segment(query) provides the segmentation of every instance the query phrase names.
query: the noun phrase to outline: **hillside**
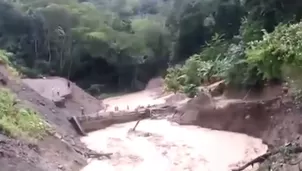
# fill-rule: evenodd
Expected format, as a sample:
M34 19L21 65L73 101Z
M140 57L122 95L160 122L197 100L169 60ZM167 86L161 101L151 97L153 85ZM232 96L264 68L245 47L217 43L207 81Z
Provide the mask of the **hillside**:
M6 68L6 66L1 65L0 70L1 79L5 80L5 84L0 87L9 88L16 96L20 101L18 105L28 107L36 110L51 127L50 131L42 140L31 142L32 141L27 142L23 140L18 140L9 138L4 135L1 136L1 152L2 156L1 161L3 170L16 170L20 169L29 171L32 170L52 170L63 169L72 171L74 170L78 170L85 165L85 160L81 155L75 152L71 144L78 141L72 137L77 135L70 125L66 117L70 116L69 112L56 107L53 102L41 96L36 92L24 84L23 85L22 81L10 76L10 72Z
M11 76L6 67L2 65L0 69L1 77L5 82L3 86L9 88L21 100L19 103L37 110L42 116L54 129L55 135L48 135L34 144L21 140L12 139L2 136L1 151L3 155L1 161L5 166L4 170L16 170L18 166L23 169L44 171L49 170L81 170L90 171L102 167L126 169L128 165L151 168L147 163L153 161L151 156L158 155L156 148L161 148L166 155L158 157L158 162L166 162L171 160L181 165L167 163L162 166L175 170L182 170L188 166L192 169L210 168L218 171L228 168L236 168L262 154L266 152L267 146L278 146L288 142L299 143L300 131L300 115L296 114L295 106L287 96L282 97L283 87L267 87L260 95L249 92L248 96L235 95L228 92L222 96L218 96L213 98L202 93L195 98L186 100L178 95L162 94L161 81L150 82L149 88L144 91L107 99L102 102L111 106L108 110L114 111L113 106L118 106L122 111L132 110L137 106L159 106L163 105L178 106L174 112L167 108L159 113L153 113L156 118L142 121L133 135L127 131L136 123L131 122L115 125L114 123L107 128L89 134L85 137L81 138L82 144L79 137L67 119L72 116L80 116L79 113L75 114L74 106L57 107L49 98L41 96L47 92L30 89L27 84L39 86L38 82L49 81L48 85L61 85L56 81L65 80L60 78L51 78L33 80L25 79L26 84L16 78ZM99 160L92 158L87 166L83 156L77 152L87 154L91 153L84 145L97 152L105 151L113 153L110 159L111 165L104 165L105 159ZM72 89L71 94L82 94L66 98L66 103L76 103L88 108L94 104L99 107L100 103L85 102L86 98L72 99L84 95L82 91L78 92L79 88ZM172 151L167 147L172 146L178 149L176 154L182 157L182 161L173 159ZM132 137L126 149L123 138L125 134ZM195 145L190 143L193 136L196 142L200 136L202 142ZM204 157L199 158L190 153L191 148ZM222 153L221 158L215 160L210 156ZM135 152L139 148L152 150L141 153ZM104 147L98 146L99 142L107 142L108 146ZM145 144L137 140L147 136ZM205 128L201 128L193 126L189 127L181 125L198 125ZM172 124L162 117L180 124ZM203 146L204 150L197 148L198 144ZM200 160L204 161L203 165L197 164ZM180 130L185 136L179 137ZM184 162L190 158L192 162ZM90 118L96 117L91 113ZM224 140L224 144L217 143ZM181 155L181 151L188 153ZM228 150L223 147L228 145ZM131 109L125 109L129 105ZM100 114L106 119L106 115ZM152 169L164 169L158 167ZM44 90L52 91L49 88ZM220 165L220 168L214 166ZM293 167L289 165L285 167Z
M301 57L302 51L302 3L298 0L243 1L238 0L77 0L5 0L0 2L0 163L4 165L3 170L39 170L44 171L65 170L69 171L122 170L161 170L165 171L186 170L238 171L245 170L277 170L294 171L300 168L301 136L302 81L300 76L302 63Z

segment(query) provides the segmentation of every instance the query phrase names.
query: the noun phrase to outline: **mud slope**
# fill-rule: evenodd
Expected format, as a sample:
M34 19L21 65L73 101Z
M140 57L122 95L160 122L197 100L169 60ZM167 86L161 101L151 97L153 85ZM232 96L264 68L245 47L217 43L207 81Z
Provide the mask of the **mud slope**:
M0 137L0 148L1 156L0 161L1 167L1 171L16 171L20 170L25 171L53 171L57 170L76 171L80 169L85 166L85 162L76 154L69 148L59 140L52 137L48 137L44 140L35 144L28 143L13 139L8 138L2 135Z
M241 133L260 138L269 144L278 145L300 137L302 132L302 116L295 110L295 106L291 100L291 98L286 95L282 97L282 86L270 88L270 87L265 89L263 94L259 93L256 95L251 92L250 91L251 97L246 96L246 92L241 96L228 94L229 97L238 97L235 99L230 99L225 96L217 97L213 98L201 92L197 97L190 100L179 108L177 113L172 120L182 125L196 125L207 128Z
M37 110L42 116L55 130L57 137L51 136L45 137L43 141L37 142L37 147L32 147L33 145L18 141L18 140L9 139L2 135L0 141L1 146L0 151L2 155L0 159L0 163L7 163L8 160L10 164L4 166L1 164L1 171L16 171L18 169L15 163L19 163L22 170L31 170L50 171L59 170L74 171L78 170L85 165L86 162L82 156L75 152L72 146L78 143L77 148L85 149L79 142L77 138L73 138L77 135L72 128L66 117L71 115L68 110L57 108L52 101L43 97L23 83L21 82L23 81L11 78L5 66L0 65L0 78L6 83L0 86L8 88L21 100L20 104ZM64 139L65 143L63 143L61 139Z
M291 143L301 146L302 142L301 133L302 135L302 119L301 110L298 110L296 105L289 96L283 94L282 87L278 93L274 87L275 94L266 93L262 97L258 95L248 98L232 99L226 99L225 97L215 98L210 98L201 94L197 97L191 100L186 104L179 108L178 112L172 120L183 125L195 125L216 130L221 130L241 133L262 139L266 144L273 148L276 148ZM258 171L270 170L271 166L276 167L281 171L301 171L301 154L291 156L295 159L290 159L288 160L299 161L293 164L286 162L288 159L282 152L278 155L272 156L260 165L261 169ZM243 161L237 167L247 163ZM296 159L292 156L298 156ZM220 141L224 142L225 140Z
M62 97L65 97L66 99L65 103L66 107L71 115L76 116L80 115L80 108L84 106L85 112L86 113L94 113L102 109L102 105L100 100L97 99L90 95L80 88L75 84L71 82L69 82L70 86L68 88L68 82L69 81L64 78L58 77L48 77L50 78L42 79L23 79L22 81L28 86L34 90L39 94L44 97L50 100L55 100ZM54 93L52 90L53 88L55 91ZM59 92L58 94L56 93Z

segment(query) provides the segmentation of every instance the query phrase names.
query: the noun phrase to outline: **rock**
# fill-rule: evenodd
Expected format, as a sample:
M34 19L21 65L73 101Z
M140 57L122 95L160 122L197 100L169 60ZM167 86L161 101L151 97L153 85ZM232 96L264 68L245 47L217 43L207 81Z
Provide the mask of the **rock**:
M38 103L43 106L47 105L42 101L38 100Z
M56 133L55 132L54 137L55 137L59 139L62 139L62 136L60 134Z
M245 117L246 121L248 119L250 119L250 115L246 115Z
M145 137L150 137L151 135L151 133L143 133L142 136Z
M60 170L64 170L66 169L62 166L64 165L58 165L58 169Z
M226 85L224 80L217 82L212 84L207 87L207 89L209 89L210 94L215 97L215 96L219 96L223 94L226 88Z
M292 108L291 110L290 108L286 110L287 113L291 113L292 112Z
M0 78L0 81L2 85L7 85L7 81L3 78Z
M58 107L62 108L65 107L65 103L66 99L64 98L58 98L60 99L53 100L54 104Z
M288 94L289 88L287 86L283 86L282 88L283 94Z
M76 145L75 141L71 139L70 142L71 145L74 146Z

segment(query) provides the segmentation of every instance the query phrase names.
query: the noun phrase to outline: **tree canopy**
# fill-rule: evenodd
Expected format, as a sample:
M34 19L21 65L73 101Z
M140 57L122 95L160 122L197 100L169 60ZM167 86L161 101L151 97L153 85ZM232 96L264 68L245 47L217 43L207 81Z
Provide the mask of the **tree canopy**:
M189 0L185 1L181 0L5 0L0 2L0 48L13 54L10 60L24 75L35 77L41 74L64 76L76 82L85 88L92 84L103 84L110 88L121 89L139 89L153 76L164 73L168 66L181 63L185 65L168 68L166 80L168 85L189 85L189 89L213 77L223 78L237 85L256 85L267 79L281 78L282 73L280 68L284 60L275 65L266 64L268 53L272 53L274 60L276 55L271 48L280 48L281 44L275 37L279 37L283 34L292 34L292 32L281 31L293 28L289 26L277 26L281 24L294 24L300 21L302 14L302 2L295 0L272 0L268 1L260 0ZM267 39L275 41L279 44L272 44ZM238 75L238 69L245 69ZM274 32L276 25L278 29Z

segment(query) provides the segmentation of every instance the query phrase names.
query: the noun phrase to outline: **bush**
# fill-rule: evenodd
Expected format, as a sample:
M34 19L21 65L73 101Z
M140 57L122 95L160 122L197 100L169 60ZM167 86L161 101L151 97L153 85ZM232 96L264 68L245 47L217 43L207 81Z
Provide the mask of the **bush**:
M166 85L169 90L178 91L180 90L190 95L194 94L195 88L201 84L212 82L212 78L221 79L225 79L229 85L241 88L246 88L259 87L263 86L266 81L275 80L282 80L288 76L288 70L295 68L299 68L301 72L302 60L302 23L292 24L285 24L277 26L273 32L271 33L261 30L262 23L253 21L243 20L240 30L239 43L230 45L223 41L220 36L215 35L210 43L203 49L201 53L191 56L182 67L180 67L169 69L166 78ZM284 73L284 67L287 66L287 72Z
M165 77L164 84L165 82L165 88L167 91L171 91L175 93L180 90L182 85L183 79L182 80L183 72L182 67L178 65L179 66L169 68L167 69L167 73Z
M226 79L225 79L227 84L234 87L239 88L247 88L258 87L262 87L264 83L263 77L263 73L260 71L259 70L257 66L249 64L244 58L233 63L232 67L227 71Z
M289 66L289 68L300 67L302 63L302 23L278 25L272 33L268 33L265 31L260 32L261 23L259 23L244 21L240 31L241 41L237 44L230 44L226 49L226 42L222 41L220 37L216 35L206 48L204 48L202 52L194 55L187 60L183 66L176 69L169 69L166 79L167 88L176 91L181 90L190 94L194 88L204 83L211 83L212 78L221 79L225 79L229 85L247 88L262 86L266 81L275 80L284 80L284 75L283 70L284 66ZM255 32L247 27L249 25L257 28ZM263 35L261 40L258 40L260 35ZM244 41L254 40L247 43Z
M198 90L197 86L193 84L190 84L183 87L183 91L189 98L193 98L196 94L197 96Z
M226 83L234 87L239 88L248 88L257 86L261 86L263 83L263 74L261 73L256 65L248 63L248 62L245 55L245 44L242 42L238 44L231 44L226 54L225 53L226 58L229 58L229 66L225 69L224 74L225 72L224 78L226 81Z
M202 84L206 84L214 82L223 79L228 68L231 64L229 63L228 59L217 59L213 61L203 61L199 55L194 55L188 59L183 66L178 66L168 69L165 79L166 90L175 92L180 91L185 93L189 96L194 96L197 92L197 87Z
M46 125L36 112L30 109L26 108L20 108L22 109L17 108L16 103L17 99L13 96L9 90L1 88L0 91L0 127L2 132L7 135L13 137L17 137L27 139L32 139L30 138L37 139L42 138L43 136L46 132Z
M91 95L95 96L99 96L101 93L101 91L103 87L103 85L97 84L94 84L90 85L91 86L87 89L87 93L88 91Z
M204 46L199 54L198 54L202 60L214 60L217 58L218 58L222 57L229 47L228 42L223 39L223 35L215 34L212 38L207 44L206 42L206 46Z
M294 66L288 66L284 65L282 69L284 79L285 79L289 86L291 91L290 91L292 98L293 96L294 101L297 106L297 107L301 108L302 106L302 82L301 75L302 67Z
M193 55L187 60L183 66L178 66L168 69L165 79L166 90L175 92L180 91L185 93L189 96L194 96L197 92L197 87L203 84L207 84L224 79L228 70L232 65L230 58L226 58L225 55L226 51L228 50L226 42L222 40L220 36L215 35L211 41L207 45L201 53Z
M11 61L11 59L13 55L13 54L1 49L0 50L0 63L5 65L9 71L11 75L11 76L15 76L16 77L20 76L20 74L13 65Z
M302 36L302 22L297 24L287 25L281 25L277 26L273 32L271 33L264 32L263 40L258 41L254 41L249 43L249 47L246 52L248 61L251 64L256 65L263 74L264 79L269 79L267 80L276 79L283 79L282 75L282 69L283 65L301 66L302 62L302 42L301 44Z
M243 18L241 22L241 26L239 30L242 41L246 42L246 43L257 40L261 40L263 35L263 31L262 30L263 26L263 22L255 20L252 20L247 18Z

